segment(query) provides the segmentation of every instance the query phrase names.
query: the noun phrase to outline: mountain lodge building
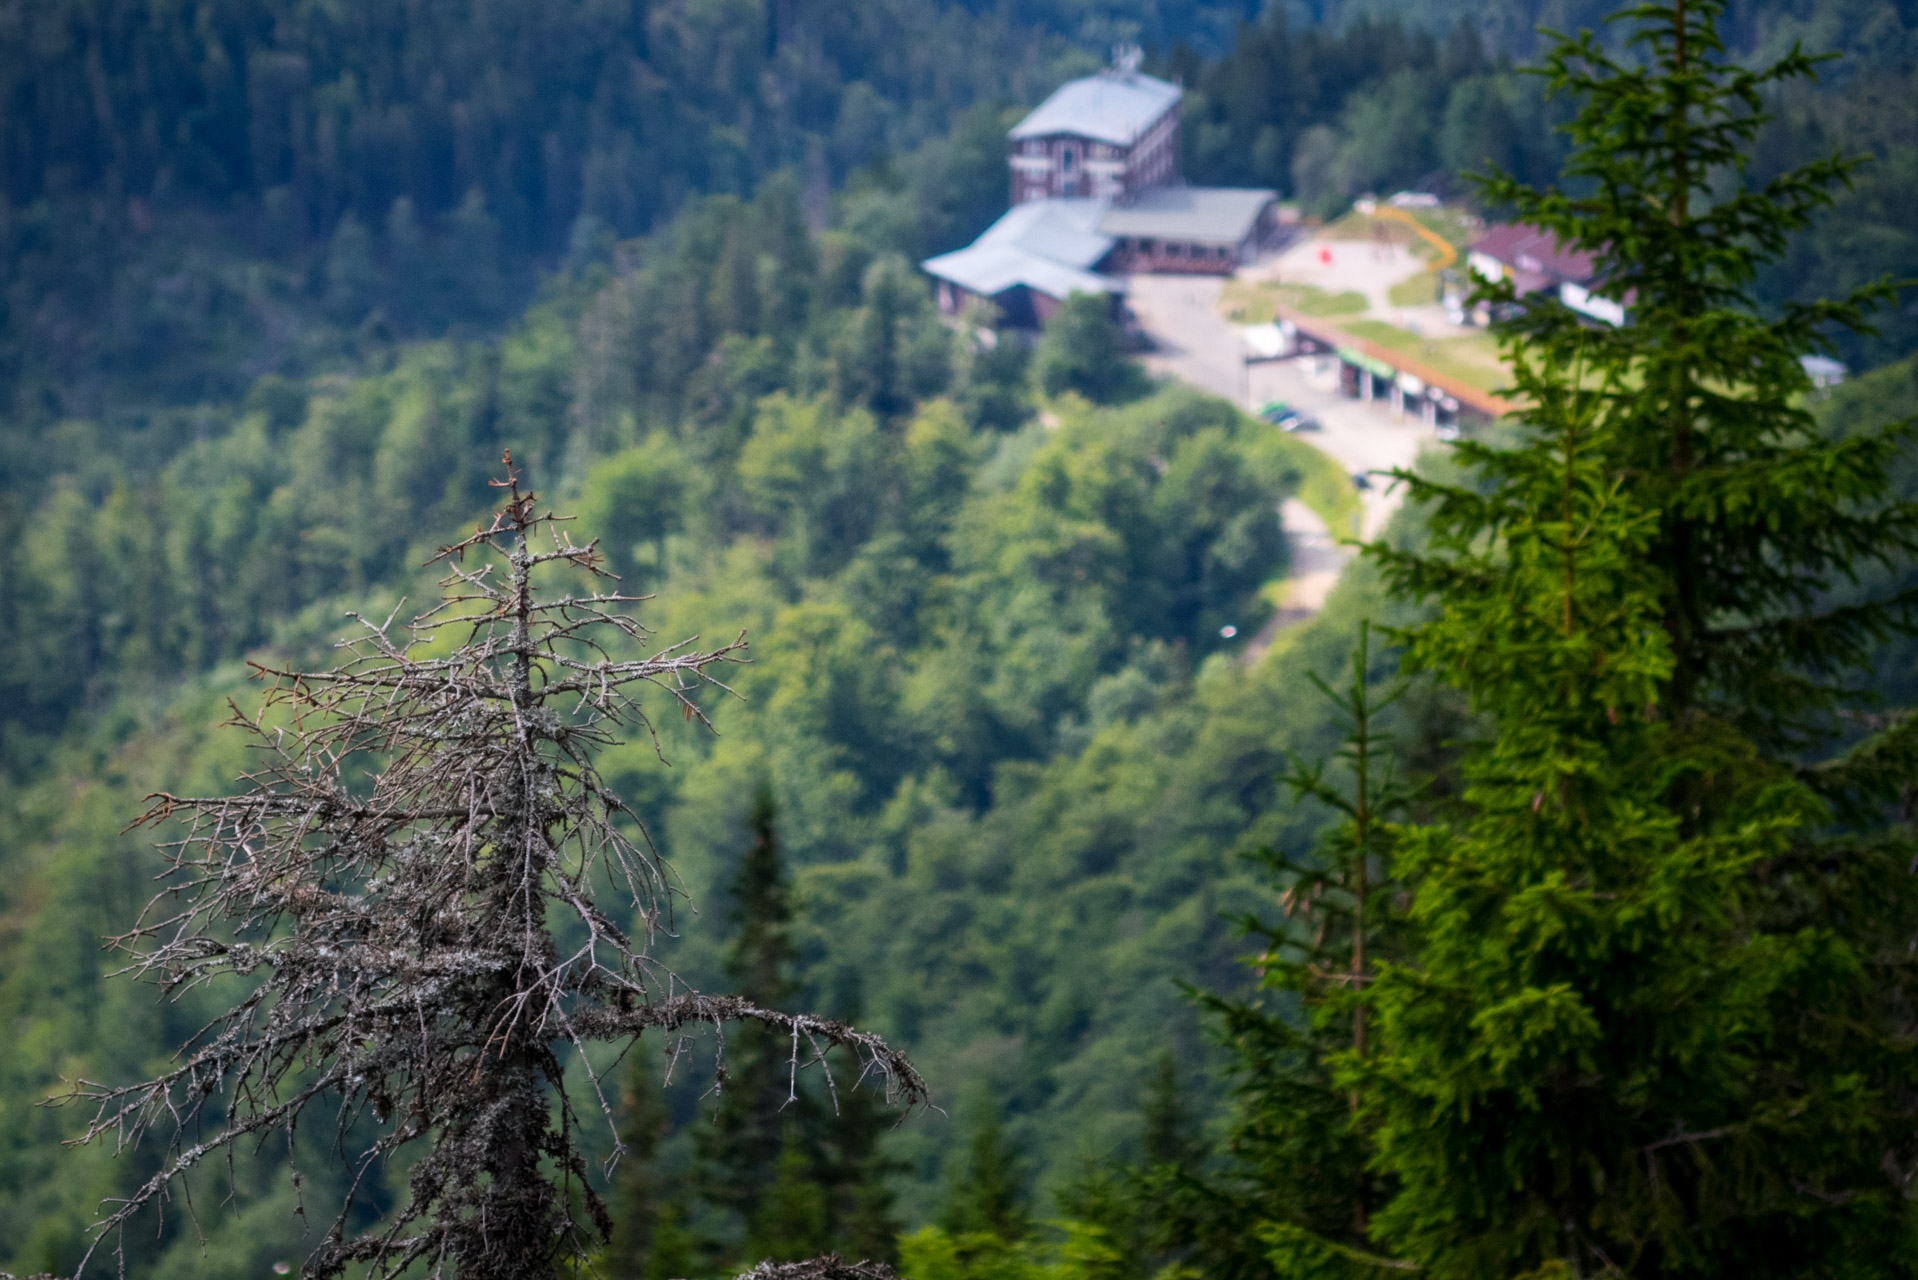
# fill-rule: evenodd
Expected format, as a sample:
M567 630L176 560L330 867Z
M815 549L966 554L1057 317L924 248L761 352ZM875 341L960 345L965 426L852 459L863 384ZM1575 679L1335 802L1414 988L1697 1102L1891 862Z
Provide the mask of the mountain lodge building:
M1064 84L1012 129L1007 140L1011 209L967 247L928 259L921 266L936 280L941 311L954 316L975 296L996 303L1005 324L1037 328L1074 291L1122 296L1121 272L1173 272L1227 275L1256 252L1273 227L1276 192L1261 190L1191 187L1184 184L1179 157L1179 86L1139 72L1137 48L1121 48L1110 69Z

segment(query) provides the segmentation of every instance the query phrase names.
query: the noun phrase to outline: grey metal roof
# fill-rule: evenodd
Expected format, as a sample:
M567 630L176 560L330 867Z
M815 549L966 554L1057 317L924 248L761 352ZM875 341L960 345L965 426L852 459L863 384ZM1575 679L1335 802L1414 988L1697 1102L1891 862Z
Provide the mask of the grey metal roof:
M1161 187L1141 192L1131 204L1111 208L1097 224L1097 231L1111 237L1147 238L1227 245L1238 245L1253 229L1262 210L1277 197L1274 191L1254 189L1189 187Z
M1099 230L1100 221L1110 207L1110 200L1051 197L1014 205L977 239L975 245L1011 245L1077 268L1091 268L1112 249L1113 238Z
M1108 71L1063 84L1009 132L1013 140L1064 134L1077 135L1116 145L1131 145L1180 99L1182 91L1177 85L1135 72Z
M1096 229L1110 202L1105 200L1048 198L1015 205L965 249L924 260L921 267L932 274L988 298L1020 283L1061 300L1074 292L1114 292L1121 288L1118 282L1090 271L1111 249L1115 241Z

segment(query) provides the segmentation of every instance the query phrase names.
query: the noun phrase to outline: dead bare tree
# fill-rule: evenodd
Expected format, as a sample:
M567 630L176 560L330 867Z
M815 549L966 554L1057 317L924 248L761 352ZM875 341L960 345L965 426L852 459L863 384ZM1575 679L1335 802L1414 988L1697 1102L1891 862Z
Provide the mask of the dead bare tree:
M673 889L651 843L594 770L594 751L626 730L653 731L634 695L652 685L691 719L706 720L692 695L744 656L745 638L705 652L686 642L617 662L595 637L650 646L649 633L622 610L638 598L590 589L543 599L534 579L572 569L575 582L606 577L595 545L576 546L521 487L508 456L505 505L489 525L438 555L449 568L440 603L401 628L362 619L341 666L316 675L258 666L269 687L256 716L233 715L265 756L237 796L196 799L157 794L140 823L181 822L183 834L166 842L164 883L130 933L114 941L132 955L125 971L158 983L170 999L220 979L244 982L245 994L181 1048L171 1072L132 1086L78 1082L66 1096L97 1108L81 1142L110 1139L124 1150L158 1130L167 1142L161 1169L103 1214L96 1249L191 1170L243 1142L283 1135L290 1154L303 1116L321 1102L352 1176L343 1202L303 1273L327 1278L358 1262L382 1278L414 1265L467 1280L535 1280L608 1231L607 1213L587 1181L577 1116L560 1088L567 1045L590 1077L585 1045L662 1031L676 1056L691 1029L753 1019L790 1036L794 1076L838 1046L860 1062L859 1078L909 1106L925 1101L924 1083L901 1054L842 1023L690 991L648 955L658 931L670 929ZM349 1219L379 1166L402 1152L414 1154L407 1197L376 1230L350 1234ZM641 921L629 934L595 898L608 884ZM351 1141L369 1115L376 1138Z

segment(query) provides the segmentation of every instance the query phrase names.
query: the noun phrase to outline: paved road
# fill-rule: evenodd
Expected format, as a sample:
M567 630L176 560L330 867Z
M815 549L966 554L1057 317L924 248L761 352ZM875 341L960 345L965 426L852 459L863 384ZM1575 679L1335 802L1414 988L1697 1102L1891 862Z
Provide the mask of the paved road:
M1175 377L1243 405L1246 393L1241 342L1235 329L1219 315L1217 306L1224 282L1218 277L1140 274L1126 278L1127 300L1141 327L1152 339L1155 348L1142 359L1155 375Z

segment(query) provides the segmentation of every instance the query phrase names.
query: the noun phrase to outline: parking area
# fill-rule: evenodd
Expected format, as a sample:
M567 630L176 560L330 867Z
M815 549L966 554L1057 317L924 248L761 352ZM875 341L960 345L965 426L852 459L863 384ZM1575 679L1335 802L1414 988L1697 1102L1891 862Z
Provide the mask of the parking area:
M1128 300L1140 328L1152 339L1153 349L1141 357L1153 374L1176 378L1230 400L1251 411L1271 401L1282 401L1318 418L1321 430L1299 434L1338 462L1348 473L1359 474L1411 466L1423 449L1437 444L1435 432L1413 416L1396 416L1384 399L1367 403L1339 394L1336 359L1326 356L1246 363L1239 331L1218 313L1221 279L1195 276L1138 275L1128 278ZM1401 499L1401 491L1376 478L1361 493L1365 537L1379 532Z

